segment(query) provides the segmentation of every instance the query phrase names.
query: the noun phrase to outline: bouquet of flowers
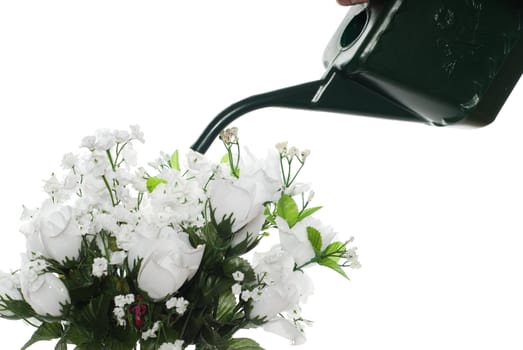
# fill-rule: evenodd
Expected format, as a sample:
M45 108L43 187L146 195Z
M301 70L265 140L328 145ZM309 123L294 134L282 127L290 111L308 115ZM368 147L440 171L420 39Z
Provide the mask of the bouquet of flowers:
M300 306L312 292L313 283L306 271L311 267L321 265L347 277L343 268L359 268L356 250L351 244L352 240L338 241L333 229L312 216L322 207L311 205L314 192L296 180L310 153L282 143L264 159L255 158L247 149L240 149L236 128L225 130L220 135L227 154L215 164L196 152L189 152L185 162L181 162L178 150L171 155L163 154L146 168L138 167L133 142L143 142L143 134L137 126L131 126L131 130L102 130L83 139L80 154L66 154L62 160L63 175L53 174L45 183L44 189L50 197L36 209L23 208L21 232L27 237L27 252L23 255L21 269L11 273L0 273L0 316L7 319L23 320L37 328L22 350L41 340L57 339L56 349L66 350L69 343L79 350L120 350L143 349L178 350L191 348L201 350L251 350L262 349L253 339L233 337L242 328L259 327L288 338L296 345L304 342L303 328L307 322L300 314ZM274 246L267 251L255 251L261 240L275 239Z

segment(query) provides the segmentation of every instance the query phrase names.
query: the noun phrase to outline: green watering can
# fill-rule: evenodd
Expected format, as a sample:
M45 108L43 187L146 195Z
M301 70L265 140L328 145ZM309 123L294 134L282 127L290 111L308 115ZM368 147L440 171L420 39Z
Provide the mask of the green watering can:
M230 106L215 117L191 148L204 154L221 130L238 117L253 110L266 107L283 107L372 116L411 121L419 121L439 126L464 123L481 126L493 121L523 72L523 0L370 0L369 4L352 6L328 45L324 55L324 63L327 69L322 79L303 84L249 97Z

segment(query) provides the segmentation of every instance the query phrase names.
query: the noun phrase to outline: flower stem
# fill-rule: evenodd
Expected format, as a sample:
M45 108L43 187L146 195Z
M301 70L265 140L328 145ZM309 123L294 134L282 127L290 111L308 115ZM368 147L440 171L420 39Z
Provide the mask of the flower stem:
M305 267L311 264L316 263L320 260L320 257L316 256L315 257L310 259L310 260L299 266L295 266L294 269L294 271L300 271Z
M114 161L113 160L112 155L110 151L111 150L106 150L106 153L110 162L112 170L115 171L116 171L116 165Z
M114 197L113 192L105 175L102 175L102 178L108 191L109 191L110 196L113 207L115 207L117 204Z

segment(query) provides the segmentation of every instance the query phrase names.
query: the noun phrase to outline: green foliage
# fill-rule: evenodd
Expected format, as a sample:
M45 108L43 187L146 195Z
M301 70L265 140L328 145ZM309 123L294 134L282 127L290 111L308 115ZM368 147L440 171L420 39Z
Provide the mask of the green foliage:
M345 272L335 259L331 258L326 258L319 260L318 263L323 266L327 267L337 272L341 275L347 279L349 279Z
M322 246L322 240L321 233L316 229L313 227L309 226L305 229L307 230L308 239L314 251L316 256L320 255Z
M222 294L219 298L218 302L218 306L216 310L216 320L221 321L230 321L234 313L236 306L236 299L231 290L229 290Z
M223 262L223 269L224 275L228 276L232 276L233 272L239 271L244 274L244 283L252 282L256 280L256 275L252 267L248 261L238 256L232 256Z
M251 339L245 338L234 338L236 339L231 339L229 342L229 350L264 350L258 343Z
M322 209L322 206L319 206L311 208L306 208L301 211L298 218L298 221L301 221L307 217L310 216L319 210Z
M109 314L108 314L112 301L112 296L104 293L92 299L89 303L84 306L77 305L76 308L72 314L72 319L78 324L82 325L92 333L95 338L99 338L105 336L110 324Z
M43 323L33 334L29 341L20 349L25 350L26 349L35 343L41 341L46 341L56 339L61 337L62 333L62 327L60 323Z
M223 164L228 164L230 160L229 153L227 153L221 158L220 163Z
M340 242L333 242L327 246L324 252L324 255L328 256L332 259L338 262L340 258L340 254L344 253L346 250L346 246L344 243Z
M180 171L179 155L179 151L177 150L176 150L171 157L169 161L169 164L171 168L176 170L179 171Z
M0 294L0 317L11 320L24 320L29 319L36 316L36 314L29 304L22 300L17 300L13 299L6 295L2 297ZM5 311L7 310L10 312L5 313L1 311Z
M67 343L64 337L57 342L57 343L55 347L55 350L67 350Z
M285 220L286 220L288 224L291 228L297 223L299 216L299 212L298 207L296 203L292 197L287 195L283 195L280 199L277 204L277 214Z
M150 193L153 192L156 187L161 184L167 184L167 181L163 179L156 177L151 177L146 180L146 185L147 189Z
M266 218L266 225L264 225L264 230L272 226L267 226L267 222L274 227L276 226L275 217L274 213L271 211L271 207L273 207L274 206L270 203L268 203L267 205L266 203L264 210L264 214Z

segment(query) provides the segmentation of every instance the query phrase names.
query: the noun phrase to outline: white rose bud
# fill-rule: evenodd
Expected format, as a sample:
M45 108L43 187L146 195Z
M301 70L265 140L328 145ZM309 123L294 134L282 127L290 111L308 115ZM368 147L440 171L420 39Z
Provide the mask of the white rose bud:
M128 256L128 262L131 269L140 257L142 260L137 280L139 287L149 295L153 300L158 301L163 299L177 291L186 281L191 279L196 273L199 267L204 251L204 245L193 248L190 244L187 238L180 234L173 233L168 239L140 239L130 248Z
M249 237L252 239L257 237L265 221L264 204L278 199L281 182L279 166L279 156L274 152L270 152L264 160L257 159L248 149L244 149L240 163L241 174L239 179L218 179L210 182L208 194L218 222L232 214L235 221L232 228L235 235L232 242L234 246Z
M60 279L51 273L46 273L38 275L31 271L21 274L21 287L23 296L26 302L33 308L36 313L43 316L48 315L57 317L61 315L63 305L68 304L71 302L68 290Z
M63 261L67 257L71 259L77 258L79 254L82 241L82 236L78 224L73 216L73 209L69 206L56 205L49 201L45 201L38 215L32 225L26 225L20 230L27 236L27 250L30 252L37 252L48 258L54 259L58 261Z
M233 240L235 245L239 243L250 235L250 237L257 237L265 220L263 213L264 208L262 202L256 200L256 184L253 182L250 187L247 183L242 183L232 180L223 180L219 179L212 182L209 193L212 207L215 211L215 217L218 222L232 214L233 223L232 230L237 234Z
M283 250L289 253L294 259L297 265L299 266L307 262L315 256L313 248L308 238L307 227L312 227L320 232L322 239L322 249L324 249L333 241L335 234L332 229L332 228L323 224L318 220L311 217L307 217L290 228L285 220L277 216L276 220L279 230L280 242Z
M19 276L6 273L0 271L0 297L5 298L9 298L15 300L21 300L22 296L19 291L19 286L20 282L19 280ZM5 305L0 302L0 316L12 316L13 313L5 309Z
M290 340L293 345L301 345L305 343L306 339L302 331L299 330L295 324L286 319L279 317L277 317L264 324L263 328L265 331L273 333Z
M73 211L71 207L54 204L50 201L45 201L33 225L25 225L21 231L27 236L27 248L29 252L37 252L48 258L54 259L58 261L63 261L67 258L74 259L78 257L82 241L81 233L78 225L73 216Z
M308 275L303 272L298 271L294 271L294 260L285 252L280 247L276 246L267 253L257 254L254 259L256 264L255 270L258 275L262 276L269 285L262 289L260 295L255 298L251 312L249 317L254 318L258 317L270 320L277 316L279 313L292 310L298 303L306 301L313 291L313 285L311 280Z

